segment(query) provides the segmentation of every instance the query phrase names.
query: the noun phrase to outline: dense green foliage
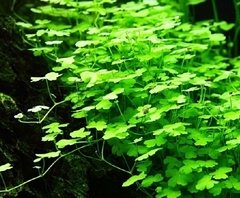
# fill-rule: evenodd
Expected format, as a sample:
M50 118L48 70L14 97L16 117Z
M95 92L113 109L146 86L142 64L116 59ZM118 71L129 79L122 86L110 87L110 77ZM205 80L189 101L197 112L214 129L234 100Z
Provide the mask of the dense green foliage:
M53 93L49 91L53 106L43 118L39 118L39 122L44 123L47 115L54 107L64 102L70 102L72 106L72 118L86 121L86 125L74 131L67 131L68 123L61 123L57 121L46 124L42 129L46 132L41 141L53 142L57 149L45 154L37 154L37 159L33 162L38 163L45 158L54 158L64 156L66 146L75 145L77 149L87 145L93 146L97 144L97 153L101 159L110 165L129 174L129 179L123 183L123 188L135 183L150 197L163 197L174 198L178 197L207 196L229 197L240 192L239 159L239 151L240 138L239 134L240 102L240 67L239 58L229 59L225 48L226 40L223 32L232 28L234 25L223 22L204 21L191 24L183 21L183 15L175 2L163 1L144 1L140 3L130 2L117 7L115 2L110 0L80 2L71 0L42 0L46 5L32 9L37 19L34 23L17 23L31 33L26 34L28 42L35 46L31 50L37 55L44 55L48 59L52 71L43 77L33 77L31 81L36 82L43 80L47 82L48 88L51 81L59 80L65 87L66 96L63 102L57 103ZM104 158L105 144L110 146L114 155L122 159L125 163L127 168L117 166ZM36 106L28 111L37 113L49 108L45 106ZM22 114L15 116L23 122ZM191 4L198 3L202 1L187 1ZM8 169L10 165L2 168Z

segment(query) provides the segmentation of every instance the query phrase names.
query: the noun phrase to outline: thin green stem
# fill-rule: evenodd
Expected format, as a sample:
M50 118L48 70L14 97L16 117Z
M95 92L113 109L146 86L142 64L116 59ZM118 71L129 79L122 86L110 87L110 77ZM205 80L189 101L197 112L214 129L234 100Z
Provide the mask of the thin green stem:
M1 172L0 175L0 176L3 183L5 189L7 189L7 187L3 176Z
M92 144L88 144L83 146L82 146L71 151L65 154L63 154L54 161L43 173L38 176L32 178L24 182L23 182L20 184L8 189L7 188L4 190L0 190L0 193L5 193L10 192L19 188L31 182L41 178L45 176L52 168L59 160L65 157L74 153L79 150L87 147L92 146Z
M239 19L240 18L239 11L239 7L238 9L239 5L240 2L237 2L237 0L234 0L233 3L234 3L235 15L236 16L235 20L235 24L238 24L240 22Z
M102 161L103 161L114 168L126 173L130 174L131 175L133 174L131 172L121 168L111 163L106 160L105 161L104 154L105 141L103 141L101 152L101 157Z
M214 19L217 23L219 20L219 18L217 8L216 1L215 0L211 0L213 10L214 18Z
M187 4L186 0L180 0L180 6L184 14L183 22L184 20L184 22L188 22L189 20L189 8Z
M237 45L238 41L238 37L240 30L239 22L235 24L237 25L235 26L237 26L235 31L233 40L234 46L234 56L237 56L238 52L238 49L239 45Z
M42 162L42 169L41 174L43 174L45 169L45 165L46 165L45 163L45 159L43 159Z
M41 124L46 118L53 109L57 106L67 101L62 101L60 102L56 102L47 112L42 118L40 121L26 121L19 119L19 122L27 124Z
M52 94L50 90L49 84L47 78L46 80L46 84L48 93L50 98L54 105L56 103L54 98L53 98Z
M119 105L117 100L115 103L119 111L122 118L125 123L126 121L126 120Z

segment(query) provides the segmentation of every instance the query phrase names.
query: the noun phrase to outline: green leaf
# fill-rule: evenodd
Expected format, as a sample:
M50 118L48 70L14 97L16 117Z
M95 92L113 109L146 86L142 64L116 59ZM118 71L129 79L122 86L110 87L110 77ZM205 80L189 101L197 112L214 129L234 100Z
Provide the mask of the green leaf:
M104 96L103 95L103 99L108 100L114 100L118 98L117 94L113 92L108 94Z
M133 141L135 144L142 141L143 139L143 137L139 137L141 138L134 139L134 141Z
M198 138L194 144L197 146L204 146L208 144L208 142L212 142L213 139L210 137L199 137L199 140Z
M125 181L122 185L122 187L127 187L131 185L140 180L144 179L147 175L143 172L142 172L138 175L131 176L127 181Z
M158 93L166 89L168 89L169 86L167 85L157 85L157 86L150 90L149 92L152 94Z
M238 111L230 111L232 112L228 112L224 114L224 118L228 121L232 120L236 120L240 118L240 112Z
M146 160L142 161L138 163L137 163L136 167L137 165L137 171L142 172L146 172L150 167L151 169L152 163L152 161L150 160Z
M31 82L37 82L45 79L45 77L31 77Z
M185 173L178 171L180 170L173 168L175 169L170 168L168 170L167 168L166 175L167 177L171 177L170 178L168 181L168 186L173 187L175 187L179 185L183 186L187 186L187 185L192 179L191 174L183 174Z
M160 151L160 148L156 148L156 149L151 150L144 154L136 158L135 161L141 161L145 159L147 159L151 156L153 156L159 149Z
M229 78L232 73L232 71L222 71L222 73L212 81L215 82L216 82L227 79L228 78Z
M235 147L236 146L240 144L240 137L239 136L235 139L229 140L225 143L228 145L232 145L235 146L232 148L236 148ZM228 149L229 147L225 148ZM232 147L230 147L230 148L231 148Z
M145 140L144 143L145 146L146 144L146 147L150 148L155 146L157 143L156 139L148 139L150 140Z
M29 50L33 51L33 52L35 56L39 56L43 54L43 53L46 54L51 52L55 49L52 47L48 46L46 47L42 47L32 48ZM33 76L31 79L34 78ZM46 79L43 77L42 77L42 78Z
M82 48L89 45L94 44L96 44L100 41L96 41L86 40L84 41L79 41L75 44L76 46L77 47Z
M134 157L138 156L139 152L138 146L136 145L130 145L128 149L127 154L129 156Z
M75 56L69 56L71 57L62 58L58 58L56 61L56 62L61 63L64 65L70 65L74 63L75 59L74 60Z
M211 168L217 165L218 163L216 161L212 160L208 160L202 161L204 160L199 160L197 161L201 167L204 167Z
M129 135L128 130L136 125L128 125L124 123L116 123L114 124L109 124L104 134L103 139L107 140L113 138L124 139Z
M35 163L39 161L44 158L54 158L59 156L61 152L59 151L55 151L57 152L52 152L41 154L36 154L36 155L38 158L34 160Z
M37 105L39 106L36 106L30 109L28 109L28 112L32 112L35 113L40 111L44 109L47 110L49 109L49 107L41 105Z
M228 142L230 141L225 142L229 145L225 145L217 149L218 152L223 152L227 150L230 150L238 146L239 143L240 145L240 140L237 140L237 142L233 141L234 142ZM235 144L236 143L238 144Z
M228 23L225 21L221 21L223 22L219 22L219 25L222 30L227 31L228 31L234 27L236 25L233 23Z
M94 121L90 122L87 126L87 128L95 128L99 131L102 131L107 128L107 123L103 120L101 120L96 122Z
M195 78L190 80L190 83L194 85L200 85L210 87L211 85L209 81L208 80L207 82L205 77L195 77Z
M33 25L29 23L23 22L18 22L14 23L18 26L19 26L23 28L27 28L28 29L32 27Z
M87 106L81 109L83 111L90 111L96 108L95 106Z
M78 141L77 139L62 139L60 140L56 143L56 144L59 149L61 149L67 146L70 146L75 144L79 142Z
M78 118L79 120L79 118L83 118L87 116L86 112L84 111L78 111L80 112L76 112L72 114L73 119L74 118Z
M228 178L228 175L225 173L228 173L232 171L232 168L230 167L220 167L220 168L216 170L216 171L212 173L213 177L213 178L218 180L219 179L224 179Z
M224 183L226 187L226 188L230 189L233 188L238 191L240 190L240 183L239 179L236 178L232 176L231 176L229 177L228 178L228 179L224 181Z
M48 45L58 45L62 43L64 41L57 40L53 40L55 41L47 41L45 42L47 46Z
M180 152L185 155L185 158L188 159L196 158L197 156L197 148L194 146L184 145L186 146L181 146L183 147L179 148L179 152Z
M119 94L124 92L124 88L117 88L112 91L114 92L112 93Z
M109 100L102 100L96 105L96 109L98 110L102 109L107 110L111 108L112 104Z
M23 113L19 113L15 115L14 116L15 119L20 119L24 117Z
M165 197L170 198L177 198L181 196L181 191L180 191L170 188L169 187L162 190L161 187L158 187L157 189L157 193L158 193L156 197L159 198Z
M85 71L83 72L81 72L80 76L83 82L88 83L87 86L87 87L91 87L94 86L94 85L97 81L98 77L96 73L97 72Z
M187 3L189 5L196 5L204 2L207 0L188 0Z
M50 133L44 136L43 136L41 140L44 141L55 141L55 140L59 133L60 135L61 133L61 131L56 133L54 132L55 133Z
M205 132L206 131L202 131L195 129L193 130L192 130L189 136L189 138L192 138L195 142L194 144L197 146L204 146L208 144L208 143L213 141L215 139L210 135Z
M210 175L205 175L197 182L196 189L202 191L205 189L210 189L217 183L218 183L217 181L213 180L212 181L212 176Z
M214 195L212 196L219 196L220 195L222 191L225 186L223 183L218 183L214 185L215 186L208 191L212 194Z
M57 122L54 122L50 124L43 127L43 129L49 129L45 132L48 133L60 133L63 131L59 128L66 127L68 126L68 123L62 124L61 124Z
M184 166L181 167L179 171L185 174L188 174L192 172L199 167L200 167L200 165L197 161L193 160L184 160L184 162L183 160Z
M85 131L85 128L81 128L78 130L74 131L70 133L70 136L73 138L84 138L90 135L91 133L89 131Z
M146 121L145 122L147 123L156 121L160 119L162 115L162 111L158 109L152 108L148 110L150 111L149 112L146 117Z
M141 185L145 188L149 187L154 183L159 182L163 180L163 178L161 174L155 174L157 175L152 175L148 176L142 181Z
M55 151L57 152L50 152L42 154L36 154L37 157L44 158L51 158L58 157L59 156L61 152L59 151Z
M6 164L0 166L0 172L5 172L3 171L9 170L13 168L11 164L10 163L6 163Z
M187 72L185 73L183 73L176 76L179 77L175 80L179 80L181 82L186 82L195 77L197 75L192 73Z
M163 127L163 130L167 132L170 136L175 136L173 137L178 136L183 134L187 134L187 131L185 129L185 125L190 125L187 123L177 122L177 123L166 125Z
M54 72L49 72L51 73L47 73L45 76L45 80L46 79L50 81L54 81L57 80L58 77L62 75L61 74Z
M214 33L216 34L211 34L209 39L211 40L209 41L215 42L219 42L227 40L226 39L225 35L221 33Z

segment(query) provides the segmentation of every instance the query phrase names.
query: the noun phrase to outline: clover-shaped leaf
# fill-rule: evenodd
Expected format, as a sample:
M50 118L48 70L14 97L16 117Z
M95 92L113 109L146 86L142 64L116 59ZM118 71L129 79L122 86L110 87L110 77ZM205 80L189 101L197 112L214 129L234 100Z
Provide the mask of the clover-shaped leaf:
M73 138L84 138L90 135L91 133L89 131L85 131L85 128L81 128L78 130L74 131L70 133L70 136Z
M50 108L47 106L39 105L37 106L36 106L30 109L28 109L28 112L32 112L35 113L40 111L44 109L47 110Z
M60 74L55 72L51 72L45 75L45 79L49 80L50 81L58 80L56 79L60 76L62 75Z
M131 185L140 180L144 179L147 175L143 172L142 172L138 175L134 175L132 176L126 181L122 184L123 187L127 187Z
M218 181L212 180L212 176L210 175L205 175L197 182L196 189L201 191L205 189L211 189L217 182L218 184Z
M6 163L6 164L0 166L0 172L5 172L3 171L9 170L13 168L11 164L10 163Z

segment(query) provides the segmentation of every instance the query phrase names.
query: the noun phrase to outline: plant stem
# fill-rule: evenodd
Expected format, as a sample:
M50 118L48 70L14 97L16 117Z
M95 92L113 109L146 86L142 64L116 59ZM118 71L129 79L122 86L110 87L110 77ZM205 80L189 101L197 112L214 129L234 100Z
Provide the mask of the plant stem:
M60 102L56 102L47 112L42 118L40 121L28 121L20 120L19 118L19 122L27 124L41 124L46 118L51 111L57 106L67 101L62 101Z
M180 6L184 14L184 18L183 19L184 22L188 22L189 20L189 6L187 4L186 0L180 0Z
M124 116L118 103L118 101L115 102L115 103L119 111L122 118L123 118L124 122L126 122L126 120Z
M114 168L126 173L130 174L131 175L133 174L131 172L121 168L111 163L106 160L105 161L104 155L104 151L105 141L103 141L101 155L102 162L103 161Z
M2 173L0 173L0 176L3 183L5 189L7 189L7 187L4 179Z
M237 56L238 52L238 49L239 45L237 45L238 41L238 37L240 29L239 25L240 23L240 19L239 6L240 2L237 1L239 0L234 0L233 3L234 3L235 15L235 29L233 41L234 45L234 56Z
M217 23L219 20L219 18L217 8L216 1L215 0L211 0L212 5L213 9L214 19Z
M50 98L54 105L56 103L53 97L52 98L52 94L50 90L49 84L47 78L46 80L46 84L48 92Z
M52 168L58 161L64 157L65 157L74 153L77 151L86 147L92 146L92 144L89 144L82 146L75 149L65 154L63 154L54 161L43 173L38 176L37 176L26 181L21 183L21 184L18 185L8 189L6 187L5 190L0 190L0 193L5 193L10 192L19 188L31 182L41 178L45 176ZM0 176L2 179L1 173ZM95 144L97 142L96 140Z

